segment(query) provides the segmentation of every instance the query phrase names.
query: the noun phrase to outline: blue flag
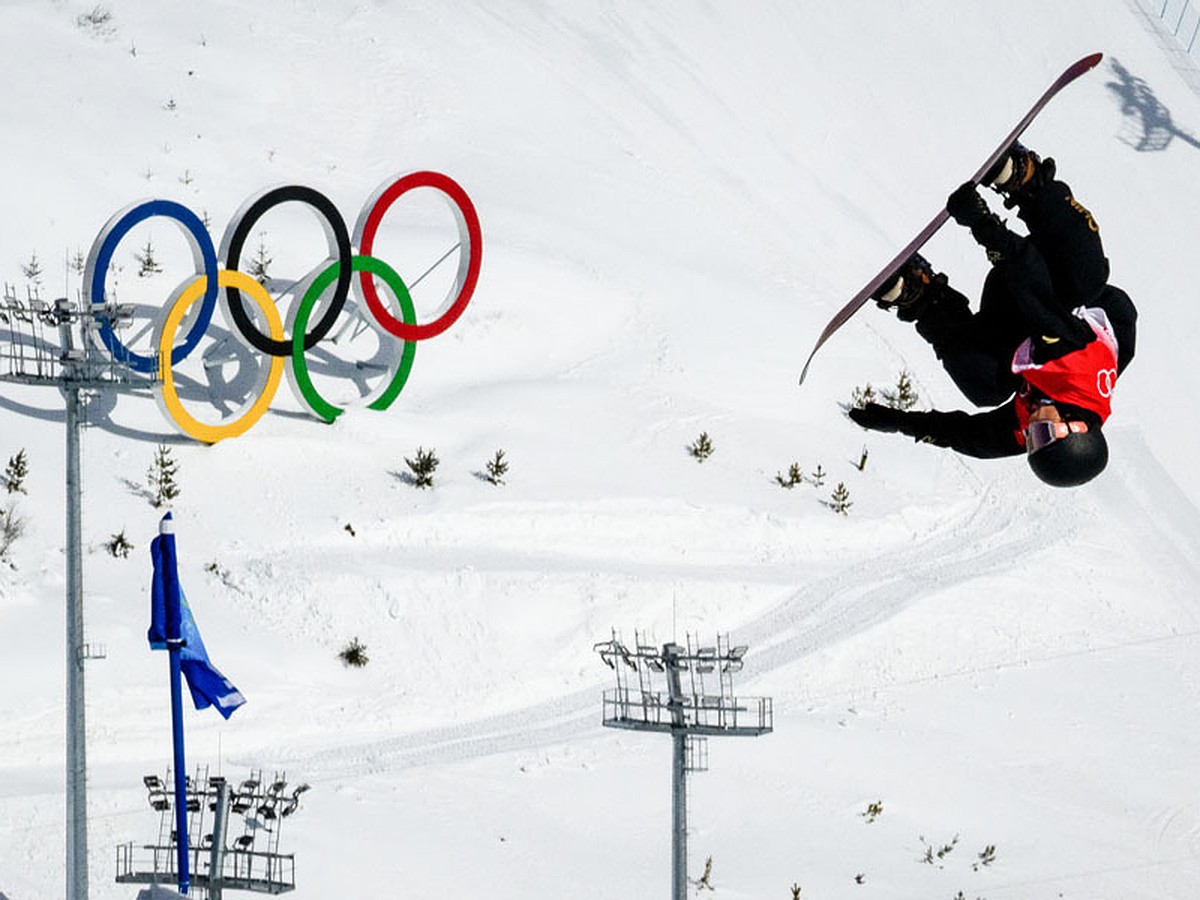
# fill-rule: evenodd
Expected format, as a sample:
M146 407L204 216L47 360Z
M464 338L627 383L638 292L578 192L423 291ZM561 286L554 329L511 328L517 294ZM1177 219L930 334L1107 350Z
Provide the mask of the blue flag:
M172 637L181 641L180 664L197 710L214 706L227 720L235 709L245 703L245 699L233 684L212 665L178 579L174 534L171 530L171 513L163 517L160 536L153 539L150 549L153 566L151 593L151 620L148 637L151 649L168 649Z

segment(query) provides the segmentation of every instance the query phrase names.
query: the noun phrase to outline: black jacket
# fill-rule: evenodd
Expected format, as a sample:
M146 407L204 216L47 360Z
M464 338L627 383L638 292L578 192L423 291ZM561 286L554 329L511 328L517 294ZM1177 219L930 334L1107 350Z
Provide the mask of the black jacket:
M986 249L993 266L985 282L978 312L972 312L966 299L940 275L926 288L937 293L916 322L917 331L930 343L957 386L976 407L995 407L975 414L962 411L903 412L881 408L851 411L851 417L868 428L897 432L977 458L994 458L1022 454L1015 395L1030 388L1011 368L1014 351L1028 336L1033 336L1033 359L1043 363L1075 351L1097 338L1089 325L1072 313L1079 306L1103 308L1118 341L1118 375L1125 370L1135 353L1137 311L1125 291L1108 284L1109 267L1092 214L1075 200L1065 182L1049 180L1019 204L1018 214L1030 229L1028 238L1014 233L997 217L991 215L971 228L974 239Z

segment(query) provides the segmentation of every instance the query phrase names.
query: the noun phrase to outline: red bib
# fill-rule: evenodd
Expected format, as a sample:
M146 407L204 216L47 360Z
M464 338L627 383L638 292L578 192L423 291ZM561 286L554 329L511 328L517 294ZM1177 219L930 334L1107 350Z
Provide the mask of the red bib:
M1111 395L1117 379L1118 357L1116 337L1103 309L1081 307L1073 312L1091 326L1097 338L1080 349L1043 364L1033 363L1031 356L1033 339L1026 339L1015 351L1011 370L1041 394L1055 401L1092 410L1105 422L1111 412ZM1029 399L1029 391L1021 390L1017 396L1016 408L1022 444L1030 416L1037 405Z

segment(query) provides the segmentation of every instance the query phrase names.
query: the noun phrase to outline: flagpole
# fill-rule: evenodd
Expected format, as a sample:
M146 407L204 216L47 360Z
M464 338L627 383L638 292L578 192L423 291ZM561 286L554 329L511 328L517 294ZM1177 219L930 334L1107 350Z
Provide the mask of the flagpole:
M170 665L172 725L173 735L177 850L178 858L178 885L181 894L187 894L190 881L189 864L189 847L187 814L186 768L182 711L181 666L180 654L182 639L177 638L168 640Z
M181 612L172 518L169 512L160 521L160 532L162 536L163 570L164 579L175 584L164 585L167 648L169 652L172 725L173 740L178 886L181 894L187 895L190 882L185 752L183 722L181 652L184 642L181 633Z
M234 685L212 665L179 581L172 513L167 512L160 521L159 536L152 541L150 549L153 566L151 586L151 624L147 634L151 650L167 649L169 653L172 724L175 782L175 833L178 856L177 866L179 891L186 896L190 884L187 781L184 745L182 680L185 676L197 710L213 706L226 719L246 701Z

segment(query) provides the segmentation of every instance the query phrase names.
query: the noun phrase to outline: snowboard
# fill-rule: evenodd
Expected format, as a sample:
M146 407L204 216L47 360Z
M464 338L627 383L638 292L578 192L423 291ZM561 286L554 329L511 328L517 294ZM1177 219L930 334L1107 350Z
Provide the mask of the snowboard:
M841 309L832 318L821 333L806 361L798 383L803 384L815 355L824 343L863 306L892 273L935 234L950 217L944 207L931 221ZM1103 59L1103 54L1098 52L1084 57L1067 68L1049 87L990 155L971 179L976 185L980 184L984 176L999 160L1015 140L1019 137L1054 96L1066 86L1096 66Z

